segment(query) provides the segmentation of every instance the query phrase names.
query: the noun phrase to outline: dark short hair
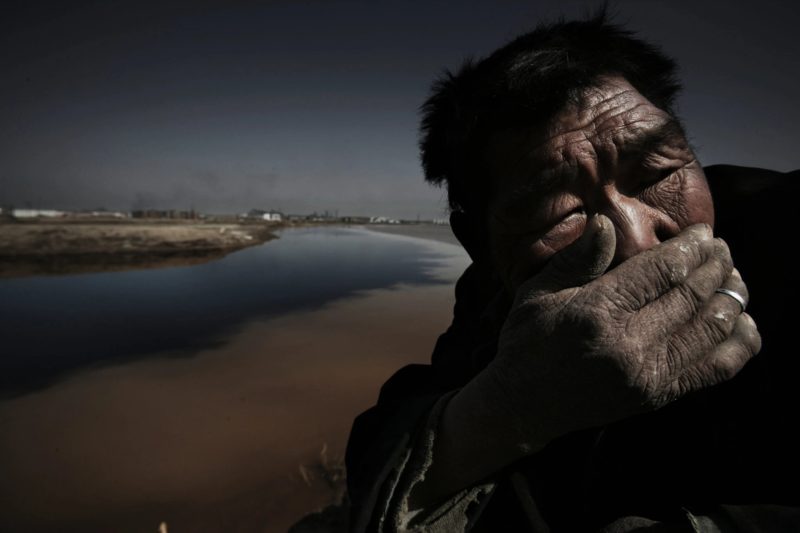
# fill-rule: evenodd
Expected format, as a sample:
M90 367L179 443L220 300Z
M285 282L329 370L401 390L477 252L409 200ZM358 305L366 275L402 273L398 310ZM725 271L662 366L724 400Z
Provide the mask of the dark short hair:
M542 24L532 31L517 38L480 61L468 60L455 75L448 70L433 84L431 95L421 107L420 149L425 178L430 183L447 187L450 208L468 213L483 212L488 191L482 158L486 140L491 133L499 130L529 127L545 123L578 95L581 90L591 86L603 75L620 75L656 106L673 115L673 102L681 86L676 77L676 64L655 46L634 37L634 33L609 22L604 10L587 20Z

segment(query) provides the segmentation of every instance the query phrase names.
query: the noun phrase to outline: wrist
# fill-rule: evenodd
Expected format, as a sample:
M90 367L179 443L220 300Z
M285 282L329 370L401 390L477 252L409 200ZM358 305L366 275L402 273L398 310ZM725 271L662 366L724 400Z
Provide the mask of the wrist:
M546 403L537 398L537 390L508 371L502 361L494 361L474 378L451 399L443 415L443 427L452 434L471 435L475 446L480 449L480 455L492 461L500 469L524 456L539 451L558 435L545 412Z
M529 390L524 407L512 391L517 387L510 385L504 371L497 365L491 364L448 400L439 419L433 444L432 459L423 481L412 490L410 501L414 507L426 507L477 483L486 482L515 461L542 449L558 435L552 430L542 409L545 403L537 400Z

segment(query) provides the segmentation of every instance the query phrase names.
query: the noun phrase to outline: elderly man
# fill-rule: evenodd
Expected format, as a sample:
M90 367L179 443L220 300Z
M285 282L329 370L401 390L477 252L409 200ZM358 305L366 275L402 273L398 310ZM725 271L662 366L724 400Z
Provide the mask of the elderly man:
M797 403L779 377L796 369L776 337L772 355L758 357L762 336L746 311L749 290L734 264L728 244L714 235L715 201L728 235L718 223L716 233L746 249L747 277L764 271L755 267L780 227L764 222L765 210L783 210L787 191L794 190L777 173L718 167L703 172L672 109L677 89L673 63L655 48L599 18L543 26L439 82L424 107L422 157L428 181L447 185L453 230L474 261L458 283L454 323L437 344L431 365L404 367L384 386L377 406L356 419L348 448L349 489L355 530L486 531L631 531L653 526L653 531L776 531L799 526L796 493L782 488L781 481L797 482L796 438L788 426ZM780 278L783 266L772 263L771 275Z

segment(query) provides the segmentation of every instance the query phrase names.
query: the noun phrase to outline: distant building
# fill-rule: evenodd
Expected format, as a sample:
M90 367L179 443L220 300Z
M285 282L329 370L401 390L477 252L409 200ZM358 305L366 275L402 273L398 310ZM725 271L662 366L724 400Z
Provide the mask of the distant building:
M379 216L374 216L370 218L369 222L375 224L400 224L400 220Z
M344 223L353 224L367 224L371 222L371 217L361 216L342 216L340 220Z
M197 212L193 210L186 211L184 210L166 210L144 209L142 210L135 210L131 212L131 217L139 219L180 219L193 220L198 218Z
M67 213L68 216L78 218L113 218L117 219L128 218L130 215L126 213L115 211L110 211L103 209L97 210L85 210Z
M246 218L262 220L267 221L278 222L283 220L283 214L277 211L268 211L257 209L251 209L249 212L243 215Z
M13 209L10 214L15 218L35 218L39 217L50 218L54 218L66 216L66 212L55 210L31 209Z

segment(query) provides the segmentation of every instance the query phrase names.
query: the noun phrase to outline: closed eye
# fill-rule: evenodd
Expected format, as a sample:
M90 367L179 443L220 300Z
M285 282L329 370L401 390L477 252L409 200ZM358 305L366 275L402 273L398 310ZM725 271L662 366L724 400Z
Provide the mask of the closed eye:
M583 231L579 226L585 225L586 215L586 211L583 206L579 206L568 213L557 222L545 230L539 239L546 241L560 240L568 234L578 230Z
M673 204L680 203L680 194L683 189L686 176L685 166L678 168L665 169L660 171L662 177L642 186L637 195L645 203L652 206L659 206L663 208L670 206L674 209L678 207Z

